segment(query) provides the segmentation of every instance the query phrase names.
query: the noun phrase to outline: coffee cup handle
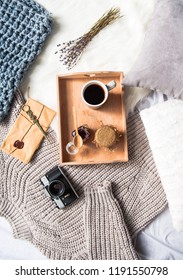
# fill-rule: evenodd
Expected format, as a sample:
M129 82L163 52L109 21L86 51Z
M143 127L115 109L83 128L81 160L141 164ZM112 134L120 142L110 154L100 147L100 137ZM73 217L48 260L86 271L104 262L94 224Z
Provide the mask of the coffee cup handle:
M107 84L106 85L108 91L109 91L116 87L116 82L113 80L111 81Z

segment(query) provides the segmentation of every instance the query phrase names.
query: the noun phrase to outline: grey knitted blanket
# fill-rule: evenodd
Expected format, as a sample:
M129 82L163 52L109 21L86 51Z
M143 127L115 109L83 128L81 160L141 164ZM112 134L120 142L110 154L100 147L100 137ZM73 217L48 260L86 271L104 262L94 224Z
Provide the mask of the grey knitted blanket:
M42 176L57 164L59 164L59 148L55 132L50 130L49 135L52 145L45 139L29 164L25 165L14 158L5 154L0 151L0 215L6 217L12 226L15 238L20 238L28 240L38 247L43 254L52 259L134 259L138 257L132 245L131 238L135 235L154 219L167 205L166 199L152 156L142 122L138 113L129 117L127 124L128 129L129 161L125 163L77 166L63 166L65 172L81 197L65 209L58 209L53 201L45 195L40 180ZM17 116L19 107L23 104L20 96L16 94L14 105L8 118L0 124L0 143L2 141L10 129Z
M0 0L0 121L3 120L8 113L12 102L13 96L21 81L26 71L35 58L39 53L46 38L51 29L51 21L49 13L37 3L33 0Z

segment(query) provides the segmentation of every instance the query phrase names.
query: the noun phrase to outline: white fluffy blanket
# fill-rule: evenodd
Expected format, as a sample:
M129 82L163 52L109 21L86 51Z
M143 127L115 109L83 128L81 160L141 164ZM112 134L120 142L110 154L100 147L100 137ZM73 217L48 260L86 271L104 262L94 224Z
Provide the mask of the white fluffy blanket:
M23 87L24 93L28 85L30 86L30 93L31 97L36 99L57 111L57 90L56 75L68 72L59 61L58 56L54 54L57 49L56 44L77 38L82 35L91 28L94 23L108 10L112 7L120 7L121 14L125 16L104 29L93 39L85 50L81 59L75 67L69 72L102 71L121 71L128 72L137 58L143 42L146 28L154 7L155 0L99 0L54 0L50 1L42 0L36 0L51 13L54 21L52 33L49 37L43 50L25 77ZM52 125L57 132L58 130L56 117ZM131 101L127 104L133 105ZM133 98L138 97L134 94Z
M180 231L183 231L183 112L183 101L179 100L170 100L158 104L154 106L149 109L146 109L141 112L141 117L145 127L149 142L158 171L166 194L169 205L170 212L172 216L173 223L175 228Z

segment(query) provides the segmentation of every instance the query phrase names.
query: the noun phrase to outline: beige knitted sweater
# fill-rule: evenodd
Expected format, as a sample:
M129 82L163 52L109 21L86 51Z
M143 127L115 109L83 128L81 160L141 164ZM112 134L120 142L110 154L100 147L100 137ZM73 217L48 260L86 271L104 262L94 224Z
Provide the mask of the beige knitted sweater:
M0 215L6 217L12 226L15 238L20 238L28 240L38 247L43 254L52 259L136 259L137 255L132 245L131 237L136 234L155 218L167 205L166 199L152 156L141 119L138 113L128 118L128 131L129 157L128 163L123 163L77 166L63 166L65 172L79 194L80 198L65 209L58 209L53 201L44 194L43 187L40 182L41 177L59 162L59 147L54 130L48 132L52 145L45 139L30 163L26 165L0 151ZM0 144L17 118L18 110L22 104L22 100L17 93L14 101L14 105L8 118L0 124Z

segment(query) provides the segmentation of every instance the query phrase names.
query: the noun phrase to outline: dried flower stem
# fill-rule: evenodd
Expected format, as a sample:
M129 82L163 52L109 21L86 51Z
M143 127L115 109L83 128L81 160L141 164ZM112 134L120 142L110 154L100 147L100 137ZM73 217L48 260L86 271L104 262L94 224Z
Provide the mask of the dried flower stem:
M60 44L57 45L58 48L59 46L59 50L55 52L55 54L59 53L60 55L59 57L61 62L65 65L68 70L72 69L77 63L81 56L84 50L88 44L101 30L121 17L120 14L120 9L118 8L111 8L109 11L104 14L103 15L93 26L89 31L82 36L74 40Z

